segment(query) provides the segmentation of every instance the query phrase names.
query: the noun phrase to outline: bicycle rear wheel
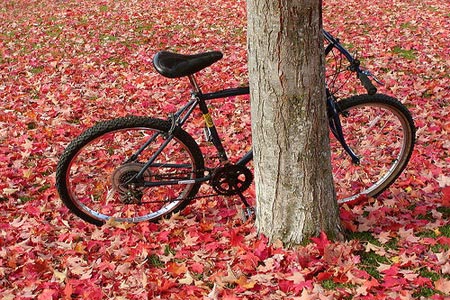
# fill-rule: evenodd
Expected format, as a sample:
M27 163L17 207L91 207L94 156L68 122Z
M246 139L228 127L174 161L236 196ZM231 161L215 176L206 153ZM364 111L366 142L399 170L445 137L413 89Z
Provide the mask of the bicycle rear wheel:
M382 94L360 95L348 98L338 102L338 106L342 110L341 121L346 142L361 160L359 164L353 164L348 154L334 137L330 137L332 158L333 172L338 202L343 203L357 202L369 197L376 197L391 185L400 175L406 166L411 156L415 141L415 128L413 120L407 108L396 99Z
M189 134L177 127L173 132L173 138L163 149L159 147L168 140L171 122L145 117L130 116L100 123L89 129L72 142L64 152L57 166L56 179L56 187L63 202L72 212L86 221L100 226L113 217L115 221L134 223L145 221L153 221L184 208L198 191L201 184L194 179L203 177L204 160L199 147ZM130 180L143 169L145 164L158 150L162 150L148 169L143 170L143 180L130 184ZM155 186L144 186L144 181ZM139 150L147 143L146 149Z

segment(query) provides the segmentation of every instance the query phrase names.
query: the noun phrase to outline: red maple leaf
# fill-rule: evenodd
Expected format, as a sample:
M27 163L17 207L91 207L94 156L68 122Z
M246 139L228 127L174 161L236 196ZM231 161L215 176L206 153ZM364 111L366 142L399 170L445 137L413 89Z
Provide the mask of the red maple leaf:
M442 205L445 207L450 207L450 186L449 186L442 188Z
M324 255L325 249L330 243L325 232L321 232L319 236L320 237L312 237L311 240L317 245L317 249L319 250L320 255Z
M94 227L68 213L56 195L54 172L56 164L65 146L83 130L98 121L130 114L164 118L183 104L179 100L190 98L186 79L169 80L155 73L150 59L160 49L177 49L185 54L221 48L226 57L198 75L206 92L247 84L247 56L245 40L246 10L245 1L224 0L218 1L181 0L151 1L146 0L120 1L109 0L91 1L0 1L0 175L0 230L0 282L0 298L69 299L73 298L97 300L112 297L125 299L150 298L202 299L208 294L210 299L266 299L279 296L280 290L290 293L283 298L316 299L372 299L385 298L402 299L426 286L439 292L430 299L444 299L450 291L449 280L445 276L433 281L418 274L423 267L449 274L448 253L432 255L431 246L447 247L450 241L441 228L446 224L445 213L437 213L436 206L450 207L449 138L450 126L448 105L450 80L445 67L429 68L444 65L448 56L448 29L441 27L448 18L448 1L433 1L433 9L399 0L393 11L391 2L326 0L324 4L324 20L327 28L362 56L367 67L382 77L386 84L379 90L404 102L412 113L418 132L414 153L406 169L390 188L375 201L364 196L342 206L341 218L346 229L376 238L382 245L367 244L366 249L391 261L378 269L381 278L375 279L365 271L365 257L355 244L330 242L325 234L312 238L313 245L286 250L280 241L271 244L251 226L244 228L236 213L232 198L219 197L194 201L175 218L158 224L143 222L131 228L112 226ZM211 103L215 121L227 151L233 159L248 150L251 144L250 99L246 95ZM201 141L203 121L200 114L185 124L189 133ZM342 98L353 95L356 81L349 80L342 88ZM328 290L321 287L329 280L355 286ZM245 192L250 202L255 203L254 187ZM227 271L231 270L223 287L218 281ZM367 30L367 24L356 21L370 18L373 25ZM206 158L214 153L202 146ZM436 235L422 234L433 228ZM170 198L179 196L173 191L166 196ZM405 58L404 54L413 55L415 59ZM387 246L395 240L395 249ZM368 10L357 10L364 5Z

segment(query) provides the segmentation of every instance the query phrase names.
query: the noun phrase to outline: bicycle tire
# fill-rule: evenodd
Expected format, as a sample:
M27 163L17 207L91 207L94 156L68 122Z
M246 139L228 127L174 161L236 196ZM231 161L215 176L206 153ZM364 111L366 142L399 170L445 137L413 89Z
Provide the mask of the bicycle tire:
M394 98L386 95L380 94L370 95L364 94L347 98L338 102L338 106L341 111L341 121L346 142L361 160L359 165L353 164L348 154L334 137L330 137L334 180L336 188L337 197L339 204L357 202L370 197L376 197L388 188L401 174L409 162L415 144L415 128L413 119L409 111L401 102Z
M198 191L201 184L193 179L204 177L204 161L203 156L197 144L191 136L179 127L172 128L173 138L158 156L153 165L146 169L143 174L147 181L160 182L170 180L180 182L176 185L164 185L157 187L124 188L126 182L139 172L154 152L167 138L171 129L171 122L148 117L129 116L99 123L87 130L69 144L58 162L56 174L56 187L60 197L67 208L77 216L90 223L97 225L102 225L112 218L118 222L135 223L145 221L154 221L185 208ZM155 143L151 143L132 161L125 161L139 148L155 134Z

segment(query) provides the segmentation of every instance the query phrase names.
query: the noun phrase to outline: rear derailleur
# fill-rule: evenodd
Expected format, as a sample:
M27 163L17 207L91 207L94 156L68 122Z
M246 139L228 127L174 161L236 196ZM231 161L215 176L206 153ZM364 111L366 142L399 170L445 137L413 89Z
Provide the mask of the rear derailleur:
M143 186L135 182L135 177L141 170L144 164L135 162L131 162L122 165L117 168L113 173L111 178L113 190L118 192L120 196L120 199L123 204L141 204L143 195ZM144 178L148 178L152 175L148 169L144 173Z

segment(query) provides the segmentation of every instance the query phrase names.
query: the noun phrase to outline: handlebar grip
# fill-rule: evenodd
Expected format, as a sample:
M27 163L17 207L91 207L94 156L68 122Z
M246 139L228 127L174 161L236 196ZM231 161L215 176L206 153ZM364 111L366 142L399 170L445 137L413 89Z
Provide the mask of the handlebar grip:
M369 95L373 95L377 92L377 88L374 86L372 82L366 74L362 73L358 73L358 77L361 82L363 86L367 91Z

